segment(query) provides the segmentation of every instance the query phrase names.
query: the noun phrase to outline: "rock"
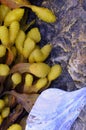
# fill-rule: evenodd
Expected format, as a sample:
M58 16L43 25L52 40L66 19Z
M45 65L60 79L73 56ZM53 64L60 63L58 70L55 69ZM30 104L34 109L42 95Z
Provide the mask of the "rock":
M86 104L86 88L82 88L82 89L70 92L67 92L59 89L53 88L49 89L48 89L42 92L35 103L35 104L32 109L28 117L27 122L26 129L24 130L39 130L37 129L44 130L70 130L71 126L79 115L82 109ZM78 126L77 129L75 130L78 130ZM81 129L83 128L81 127L80 127Z
M86 86L86 4L86 0L43 0L42 6L47 7L52 10L55 14L57 18L56 22L51 24L48 24L37 19L37 25L40 29L42 36L42 40L41 44L43 45L49 42L50 43L53 45L53 49L49 58L48 63L49 64L51 64L58 63L62 65L63 69L62 75L52 83L50 87L57 88L59 88L63 90L70 91L82 88L82 87ZM83 122L81 117L80 119L81 114L76 120L74 123L72 130L79 130L79 128L86 130L86 122ZM86 116L83 116L83 120L86 120ZM86 111L83 107L82 114L84 110Z
M62 0L43 0L42 6L46 7L52 10L55 14L57 18L56 22L51 24L48 24L44 22L37 19L37 23L40 29L42 36L42 43L43 45L49 42L53 45L53 49L51 53L51 56L49 60L52 64L57 63L59 63L63 66L64 70L66 65L67 71L66 74L69 78L68 71L70 75L74 82L75 86L73 84L73 88L81 88L85 86L86 84L85 74L86 74L86 52L86 11L84 5L84 0L83 1L75 0L66 0L68 1ZM74 70L75 66L74 61L75 63L75 56L76 58L76 64L77 68L78 69ZM82 63L77 61L81 59L83 59L84 62ZM82 75L81 73L82 65L83 67ZM72 90L70 86L72 86L69 84L70 91ZM79 79L81 80L78 80L78 77L83 77ZM68 89L68 87L66 83L66 89ZM80 54L79 56L78 54L79 52ZM65 78L64 75L63 78ZM64 65L65 63L65 67ZM63 80L62 78L61 80ZM67 80L65 81L67 82ZM77 58L76 56L77 55ZM69 66L71 67L68 67ZM72 80L71 81L72 83ZM61 87L62 89L62 86ZM63 88L64 90L64 87Z

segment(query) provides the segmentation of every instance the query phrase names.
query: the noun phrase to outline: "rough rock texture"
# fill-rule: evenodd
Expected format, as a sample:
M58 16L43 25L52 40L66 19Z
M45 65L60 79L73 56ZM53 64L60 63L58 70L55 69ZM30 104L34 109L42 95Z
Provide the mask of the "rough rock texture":
M65 78L63 75L61 76L64 77L64 81L63 78L62 78L63 84L61 85L60 86L58 82L58 87L62 87L63 85L63 89L67 89L68 90L70 88L70 90L74 89L75 87L72 82L72 80L73 79L74 82L77 88L80 88L85 86L86 84L86 8L84 2L85 4L86 0L82 1L78 0L43 0L42 6L50 8L55 14L57 18L57 20L56 22L52 24L48 24L43 22L39 20L37 20L38 25L42 34L42 40L43 44L45 44L49 41L52 45L53 43L53 48L50 59L48 60L51 61L53 63L59 62L58 63L62 64L65 72L65 68L66 66L67 70L71 76L73 78L71 79L70 80L70 75L69 77L67 73L67 78L70 83L65 84L64 82ZM71 86L71 82L73 87L70 87Z
M37 25L40 29L42 36L42 40L41 45L43 45L49 42L52 44L53 44L53 49L49 58L46 62L47 62L52 65L52 64L57 63L61 64L63 68L63 70L62 74L58 79L53 82L51 86L70 91L84 87L86 87L86 0L43 0L42 6L50 8L55 14L57 18L57 20L56 22L52 24L48 24L37 19ZM72 128L72 130L86 130L86 108L84 108L81 113L77 120L75 122Z

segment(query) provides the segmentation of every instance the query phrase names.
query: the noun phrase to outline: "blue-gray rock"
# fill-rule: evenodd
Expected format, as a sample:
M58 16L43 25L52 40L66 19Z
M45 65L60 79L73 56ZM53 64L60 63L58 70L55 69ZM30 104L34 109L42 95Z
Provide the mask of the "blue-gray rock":
M24 130L39 130L37 129L44 130L70 130L72 125L76 119L79 115L81 111L86 104L86 87L84 88L82 88L82 89L70 92L67 92L59 89L53 88L48 89L42 92L35 103L35 104L32 109L28 117L27 122L26 129ZM77 128L76 130L78 130Z

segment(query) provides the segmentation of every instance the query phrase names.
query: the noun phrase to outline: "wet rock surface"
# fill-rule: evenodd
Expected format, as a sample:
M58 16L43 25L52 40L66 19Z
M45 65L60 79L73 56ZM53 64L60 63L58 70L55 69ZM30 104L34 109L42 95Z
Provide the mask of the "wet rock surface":
M57 63L61 64L63 68L63 71L61 76L51 84L51 86L69 91L75 90L84 87L86 87L86 0L43 0L42 6L46 7L52 10L55 14L57 18L56 22L51 24L48 24L38 19L37 20L37 25L40 29L40 31L42 35L42 40L41 44L42 46L47 43L49 42L50 43L54 46L53 47L51 54L49 58L46 62L47 62L52 65L52 64ZM81 129L86 130L86 108L84 108L71 129L73 130L77 130Z

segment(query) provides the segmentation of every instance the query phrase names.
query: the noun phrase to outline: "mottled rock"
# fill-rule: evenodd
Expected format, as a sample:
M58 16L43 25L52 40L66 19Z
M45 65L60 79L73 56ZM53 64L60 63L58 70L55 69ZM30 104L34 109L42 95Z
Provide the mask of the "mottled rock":
M86 84L86 43L84 42L79 42L81 43L77 43L77 44L74 48L73 52L70 59L69 58L68 70L74 81L75 81L76 87L84 87Z
M56 22L51 24L48 24L44 22L37 19L37 25L40 29L42 36L42 40L41 45L43 45L49 42L53 45L53 49L49 58L47 61L50 64L58 63L62 65L63 69L62 75L56 80L53 82L51 86L69 91L70 91L84 87L86 84L86 0L43 0L42 6L47 7L52 10L55 14L57 18ZM80 115L73 125L72 130L77 130L81 129L86 130L86 113L83 114L83 110L84 111L86 112L86 109L83 109ZM84 123L83 121L84 119Z
M70 91L72 90L70 86L70 82L68 86L67 87L67 83L69 75L70 74L71 80L72 83L72 78L75 85L75 87L73 84L73 88L81 88L85 86L86 84L86 62L86 11L84 6L85 0L80 1L78 0L66 0L68 1L62 0L43 0L42 6L47 7L52 10L55 14L57 18L56 22L51 24L48 24L44 22L37 19L37 23L40 29L42 36L42 40L41 44L43 45L49 42L52 44L53 44L53 49L49 58L49 62L51 61L52 64L56 63L60 63L63 67L63 69L67 68L66 74L67 76L65 88L67 90L69 85ZM65 80L65 76L64 76L60 79L63 81ZM76 63L73 62L77 61L76 62ZM64 87L64 83L63 85ZM62 88L62 86L60 87ZM63 90L64 88L63 86ZM80 62L81 61L83 62ZM76 66L78 67L75 67ZM69 71L69 74L68 73Z

